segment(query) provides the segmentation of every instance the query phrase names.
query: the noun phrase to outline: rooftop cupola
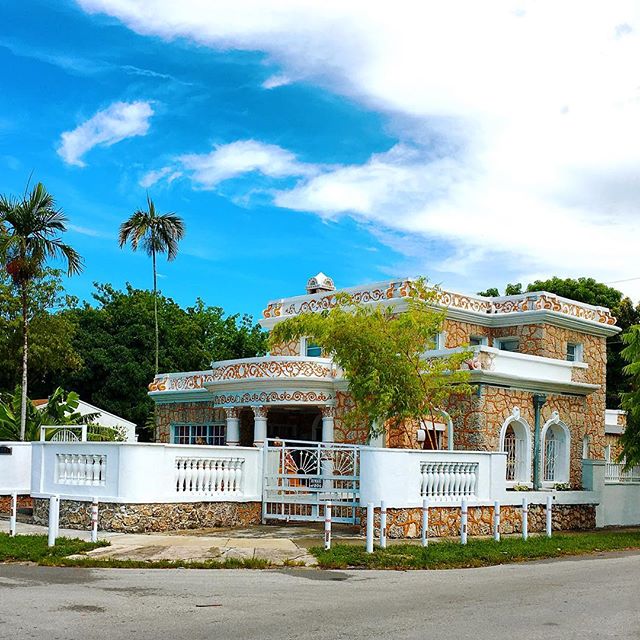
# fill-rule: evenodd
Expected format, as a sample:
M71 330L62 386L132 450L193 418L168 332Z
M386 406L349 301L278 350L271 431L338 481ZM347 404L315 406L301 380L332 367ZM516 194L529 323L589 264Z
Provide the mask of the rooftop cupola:
M334 291L335 287L333 280L322 272L319 272L318 274L308 280L306 288L308 294L313 294L321 292Z

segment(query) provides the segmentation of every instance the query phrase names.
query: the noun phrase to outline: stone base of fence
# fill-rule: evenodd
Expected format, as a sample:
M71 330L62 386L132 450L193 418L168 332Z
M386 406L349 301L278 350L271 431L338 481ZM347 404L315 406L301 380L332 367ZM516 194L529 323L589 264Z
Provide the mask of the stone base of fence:
M99 530L116 532L135 533L161 532L190 529L246 526L260 524L262 506L261 502L197 502L193 503L131 504L99 503ZM90 526L91 510L91 502L62 499L60 507L60 528L89 530ZM48 525L49 499L33 498L33 520L35 524Z
M552 529L558 531L589 530L596 528L596 504L578 504L554 505L552 513ZM387 537L392 538L419 538L421 534L422 509L418 508L387 508ZM452 537L459 536L461 511L459 507L430 507L429 512L429 537ZM468 536L487 536L492 534L493 506L468 506ZM503 506L500 511L501 519L500 529L502 534L521 533L521 508L517 506ZM538 504L529 504L528 525L529 532L545 532L545 506ZM379 536L380 512L376 508L374 518L375 536ZM366 514L363 508L360 517L362 535L366 535Z
M10 513L11 509L11 496L4 495L0 497L0 513ZM18 496L18 509L28 509L32 508L33 504L32 498L27 495Z

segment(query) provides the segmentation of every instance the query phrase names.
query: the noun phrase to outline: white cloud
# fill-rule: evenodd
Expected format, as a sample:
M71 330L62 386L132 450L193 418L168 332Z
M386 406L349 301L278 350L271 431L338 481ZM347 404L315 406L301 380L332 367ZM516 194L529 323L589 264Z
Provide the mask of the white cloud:
M188 154L178 157L175 165L147 172L140 182L141 185L147 187L168 176L169 182L184 172L188 173L194 184L200 188L212 189L222 182L249 173L258 173L271 178L283 178L315 175L319 166L299 161L293 153L276 145L263 143L253 140L240 140L228 144L216 145L211 152L202 154Z
M98 112L92 117L71 131L64 132L61 136L61 141L57 151L66 163L78 166L86 166L81 157L97 145L110 146L127 138L146 135L149 129L149 120L153 114L153 110L149 102L139 101L131 103L117 102L113 103L107 108Z
M399 144L362 164L326 169L301 177L298 186L275 195L278 205L313 212L324 217L353 215L398 238L437 240L453 250L435 266L466 278L469 289L481 286L476 274L492 272L496 282L534 274L593 275L609 282L638 276L632 264L640 234L640 79L636 63L640 56L640 5L632 0L609 3L579 0L529 2L525 0L426 2L375 3L362 1L320 0L313 2L247 0L239 12L235 1L220 0L213 5L201 0L77 0L86 11L112 14L138 33L174 39L183 37L215 49L262 50L283 77L315 83L386 114ZM203 184L215 185L225 171L192 168ZM619 284L626 291L640 295L640 281ZM418 267L420 258L408 256ZM278 86L271 78L264 85Z

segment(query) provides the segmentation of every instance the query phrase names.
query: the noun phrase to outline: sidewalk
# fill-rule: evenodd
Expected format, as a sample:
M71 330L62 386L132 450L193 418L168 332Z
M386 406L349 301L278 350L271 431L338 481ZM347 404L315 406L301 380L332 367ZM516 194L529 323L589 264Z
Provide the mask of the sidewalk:
M290 562L300 563L306 566L315 566L316 559L306 551L307 544L298 545L289 537L266 537L263 530L259 536L251 537L239 531L239 537L232 537L233 530L208 530L201 532L181 532L173 534L129 534L105 532L99 532L99 539L110 541L110 546L97 549L87 554L93 557L145 561L164 560L201 561L212 559L223 560L228 558L241 559L264 559L275 565L280 565ZM17 530L18 534L47 534L47 527L18 522ZM90 540L90 531L60 529L59 536L86 540ZM8 532L9 524L7 519L0 518L0 532Z

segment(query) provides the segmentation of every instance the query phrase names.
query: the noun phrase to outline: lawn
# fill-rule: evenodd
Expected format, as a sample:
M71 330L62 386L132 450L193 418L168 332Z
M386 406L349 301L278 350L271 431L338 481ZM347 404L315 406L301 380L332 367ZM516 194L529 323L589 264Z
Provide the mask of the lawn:
M50 562L54 563L67 556L75 554L81 554L96 548L108 545L108 542L89 543L77 539L57 538L55 547L47 547L47 535L19 535L12 537L5 533L0 533L0 562L25 561L45 564Z
M364 545L336 544L327 552L321 547L312 547L309 551L315 555L321 568L332 569L360 568L365 569L442 569L476 567L610 551L640 549L640 531L604 531L596 532L555 535L551 538L532 536L526 541L515 537L504 538L499 542L489 539L470 539L466 546L452 540L433 542L425 548L415 544L391 544L384 550L376 548L372 554L367 554Z

